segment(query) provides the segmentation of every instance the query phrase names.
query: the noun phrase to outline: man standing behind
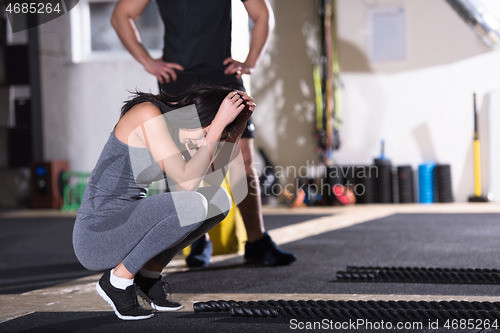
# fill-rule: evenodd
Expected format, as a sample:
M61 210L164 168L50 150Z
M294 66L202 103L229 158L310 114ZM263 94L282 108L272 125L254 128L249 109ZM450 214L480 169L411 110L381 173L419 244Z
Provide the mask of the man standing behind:
M224 86L237 90L245 91L240 77L244 74L251 74L263 54L274 26L274 16L268 0L242 0L247 11L254 23L248 56L243 64L231 58L231 0L156 0L165 27L163 57L154 60L143 46L134 21L145 9L150 0L119 0L113 13L111 22L122 42L135 59L143 65L146 71L156 76L161 90L171 94L176 94L195 84L204 84ZM282 251L271 239L265 230L262 214L260 192L256 171L252 168L254 149L254 126L250 119L239 143L244 161L249 193L245 199L238 205L244 221L248 240L245 246L245 262L251 264L278 265L286 265L295 261L296 255ZM188 258L188 266L206 265L209 261L206 255L211 245L203 237L192 245L192 252L198 256Z

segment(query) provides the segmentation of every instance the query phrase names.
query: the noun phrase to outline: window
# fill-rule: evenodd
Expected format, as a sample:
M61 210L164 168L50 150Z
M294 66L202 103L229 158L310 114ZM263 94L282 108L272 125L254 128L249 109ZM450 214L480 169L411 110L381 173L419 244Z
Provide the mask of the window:
M111 24L110 19L115 6L115 2L97 2L91 1L89 4L91 37L91 51L126 51ZM163 43L163 33L164 29L159 12L158 7L155 1L150 1L142 14L136 19L135 23L141 37L142 42L146 49L151 50L161 50Z
M71 19L71 27L72 61L76 63L83 61L87 61L108 59L110 60L126 56L130 56L122 44L117 34L111 24L111 16L117 1L111 0L81 0L78 5L70 11ZM140 35L143 44L154 57L160 56L163 43L164 27L159 12L156 1L151 0L142 14L136 19L135 23Z

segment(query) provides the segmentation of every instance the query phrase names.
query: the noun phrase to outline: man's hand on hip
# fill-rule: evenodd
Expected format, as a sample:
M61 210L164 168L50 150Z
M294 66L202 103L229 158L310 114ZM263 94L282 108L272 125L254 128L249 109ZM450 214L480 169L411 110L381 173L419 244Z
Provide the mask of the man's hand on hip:
M228 65L224 72L227 76L228 75L236 74L236 77L240 79L243 74L252 74L254 67L249 64L240 62L235 60L230 57L228 57L223 61L223 65Z
M148 72L157 77L160 84L169 83L177 80L177 75L175 70L183 71L184 69L182 66L176 63L169 62L165 62L160 58L158 59L152 59L145 64L144 67Z

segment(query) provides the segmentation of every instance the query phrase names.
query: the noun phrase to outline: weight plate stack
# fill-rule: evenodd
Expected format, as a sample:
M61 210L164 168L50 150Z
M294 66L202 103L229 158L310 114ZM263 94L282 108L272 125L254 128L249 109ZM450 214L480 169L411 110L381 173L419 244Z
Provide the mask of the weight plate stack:
M375 185L376 169L372 166L355 166L356 182L355 191L356 199L356 203L366 204L370 204L375 202Z
M412 167L408 165L398 166L397 171L397 175L399 187L399 203L411 203L415 202L414 197L414 193L413 176L414 178Z
M392 166L390 160L382 159L375 159L375 165L377 169L375 182L376 186L375 194L376 192L376 203L393 203L393 191L392 187L393 177Z
M439 164L441 165L436 165L435 170L435 179L437 191L437 200L434 201L445 203L454 202L452 190L451 167L449 164Z

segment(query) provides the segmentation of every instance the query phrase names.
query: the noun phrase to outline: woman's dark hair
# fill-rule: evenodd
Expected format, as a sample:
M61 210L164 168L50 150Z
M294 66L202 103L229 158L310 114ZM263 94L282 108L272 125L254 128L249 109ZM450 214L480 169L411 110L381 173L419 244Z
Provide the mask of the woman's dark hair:
M184 92L176 95L171 95L161 91L158 95L141 92L136 92L134 96L125 103L121 110L121 117L136 105L145 102L150 102L157 106L163 114L167 116L168 122L178 128L193 129L201 127L203 128L209 126L214 119L220 106L224 99L233 89L217 86L195 85ZM226 127L226 131L231 131L234 127L236 123L236 119ZM169 117L169 112L179 109L184 108L178 112L173 112L171 117ZM194 104L195 108L185 108Z

